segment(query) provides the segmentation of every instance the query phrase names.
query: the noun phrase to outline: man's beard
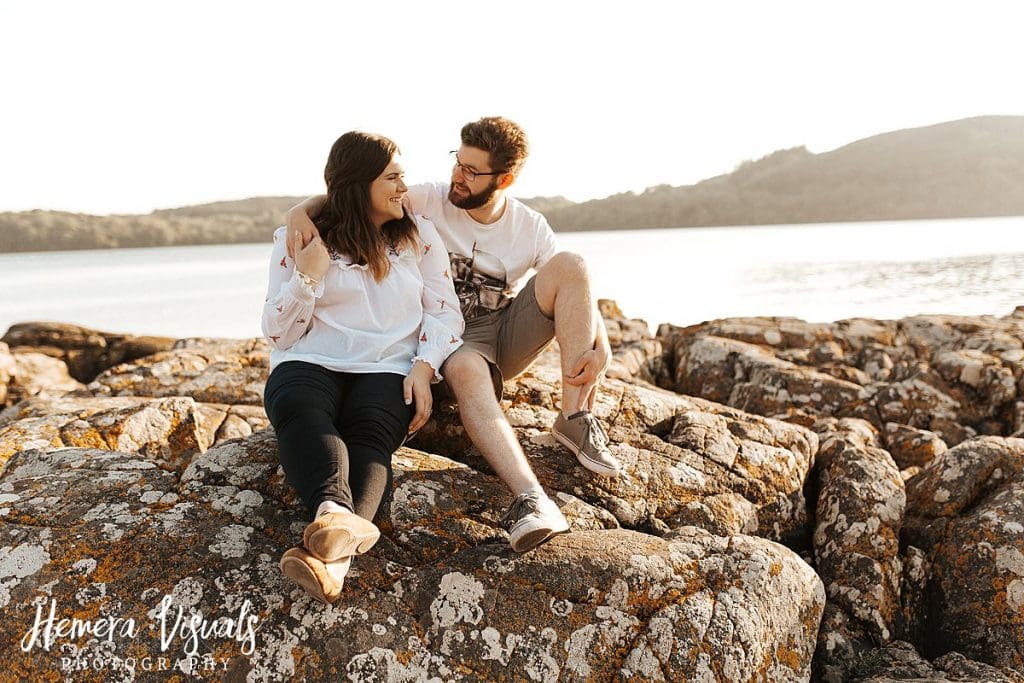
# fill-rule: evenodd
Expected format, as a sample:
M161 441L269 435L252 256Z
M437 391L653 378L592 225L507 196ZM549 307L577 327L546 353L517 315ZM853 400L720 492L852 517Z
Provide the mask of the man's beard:
M497 178L494 178L483 191L479 193L462 196L455 193L454 184L450 184L450 190L448 196L449 201L458 208L466 210L472 210L482 207L490 201L493 195L498 189L498 185Z

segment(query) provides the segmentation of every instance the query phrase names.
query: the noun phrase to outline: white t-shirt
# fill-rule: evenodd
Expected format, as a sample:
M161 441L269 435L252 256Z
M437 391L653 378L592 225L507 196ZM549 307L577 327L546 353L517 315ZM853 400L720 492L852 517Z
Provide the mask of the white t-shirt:
M557 251L555 236L544 216L514 198L506 198L506 208L501 218L492 224L483 224L475 221L466 210L457 208L448 199L449 183L437 182L410 186L407 195L412 211L429 219L434 223L449 252L453 278L464 316L468 319L506 307L521 281L528 272L544 265Z
M285 361L306 361L337 372L408 374L415 359L425 360L434 368L436 380L441 379L439 371L446 358L462 345L463 323L442 242L432 223L416 216L419 240L418 249L406 247L389 252L390 272L381 282L376 282L367 265L354 265L346 255L332 254L328 270L314 290L303 283L296 272L294 260L286 255L286 227L275 231L268 281L268 291L262 317L262 330L271 343L270 369Z

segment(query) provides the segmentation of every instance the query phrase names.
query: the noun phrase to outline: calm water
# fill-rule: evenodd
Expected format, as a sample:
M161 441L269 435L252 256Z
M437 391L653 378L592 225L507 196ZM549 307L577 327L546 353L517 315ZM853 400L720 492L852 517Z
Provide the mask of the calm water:
M688 324L721 317L748 315L786 315L819 322L851 317L895 318L921 313L982 314L1006 315L1024 302L1024 217L1014 218L758 227L568 233L559 237L562 247L581 253L588 261L597 296L615 299L628 316L646 319L654 329L661 322ZM110 331L179 336L258 337L270 247L266 244L81 251L0 255L0 332L18 321L49 320L72 322Z

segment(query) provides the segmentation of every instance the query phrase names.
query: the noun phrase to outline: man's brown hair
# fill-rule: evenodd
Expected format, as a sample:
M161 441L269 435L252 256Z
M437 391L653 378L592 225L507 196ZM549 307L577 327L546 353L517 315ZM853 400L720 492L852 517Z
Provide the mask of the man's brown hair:
M484 117L477 121L468 123L461 129L461 140L463 144L489 152L492 170L517 174L529 154L529 144L526 134L517 123L502 117Z

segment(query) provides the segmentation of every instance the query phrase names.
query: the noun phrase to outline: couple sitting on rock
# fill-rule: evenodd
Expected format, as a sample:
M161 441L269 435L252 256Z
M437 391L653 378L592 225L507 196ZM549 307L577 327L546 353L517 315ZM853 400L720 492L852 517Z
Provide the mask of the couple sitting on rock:
M500 406L502 380L520 374L555 337L559 343L563 373L561 412L551 430L588 471L614 477L620 470L600 422L591 414L597 387L611 360L607 336L593 299L584 262L575 254L557 251L554 235L543 216L504 194L526 159L529 144L523 131L508 119L489 117L463 126L450 181L406 187L396 145L384 137L357 132L345 133L332 147L325 171L327 195L309 199L289 211L288 226L276 232L262 324L273 348L264 404L278 437L280 460L287 479L315 516L304 532L302 546L287 550L279 563L284 574L321 602L337 601L352 557L368 550L380 536L372 521L391 481L391 454L430 418L432 382L446 381L458 402L462 424L485 459L516 496L504 519L514 551L524 552L569 529L567 521L542 488ZM515 288L531 269L537 271L514 296Z

